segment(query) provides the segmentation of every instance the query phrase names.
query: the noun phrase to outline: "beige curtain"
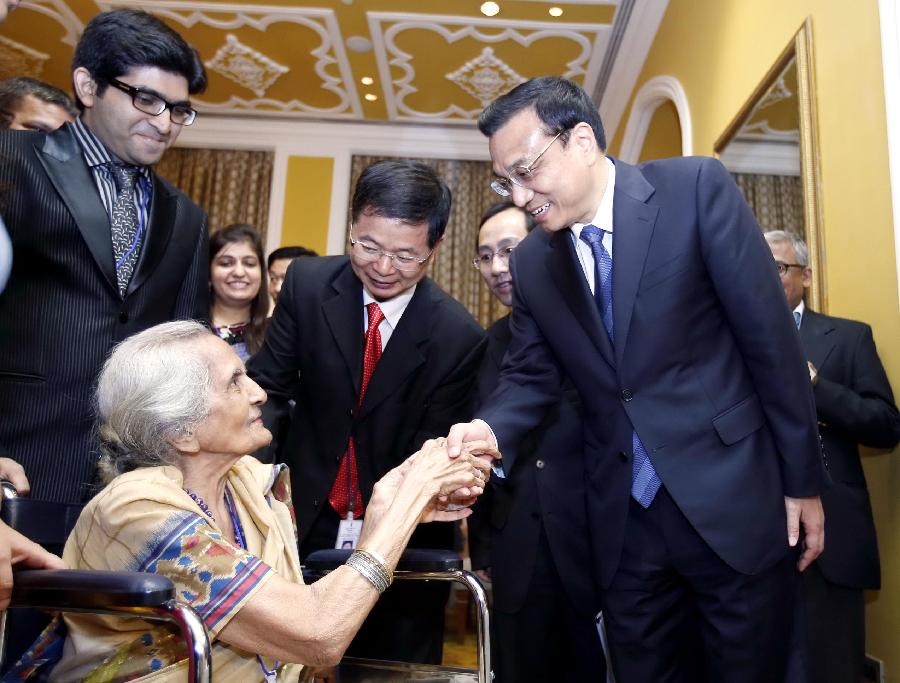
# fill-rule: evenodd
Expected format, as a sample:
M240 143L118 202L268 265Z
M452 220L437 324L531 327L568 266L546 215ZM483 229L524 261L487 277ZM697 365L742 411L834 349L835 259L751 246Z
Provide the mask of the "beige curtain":
M190 198L206 210L209 216L209 228L212 233L232 223L246 223L257 229L261 235L264 243L268 221L269 201L274 154L270 151L221 150L215 149L171 148L155 167L155 171L186 193Z
M733 175L745 198L763 231L776 230L786 230L801 236L805 235L802 190L802 179L798 176L790 176L735 173Z
M431 166L449 187L452 193L452 205L450 217L443 241L427 274L443 289L463 304L482 325L487 326L508 311L490 293L472 262L475 254L478 225L485 210L500 199L489 187L493 175L490 162L424 159L414 159ZM384 158L372 156L354 156L351 169L351 192L363 170L371 164ZM349 249L349 238L345 242Z

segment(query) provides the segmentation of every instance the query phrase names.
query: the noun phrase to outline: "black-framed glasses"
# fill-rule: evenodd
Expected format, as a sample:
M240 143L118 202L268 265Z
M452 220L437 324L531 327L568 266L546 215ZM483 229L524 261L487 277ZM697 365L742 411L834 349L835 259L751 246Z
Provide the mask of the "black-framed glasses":
M474 258L472 262L475 268L483 271L488 270L492 267L495 258L499 259L504 264L508 264L511 254L516 246L507 246L499 249L495 252L487 252L481 253Z
M114 87L128 94L132 97L133 106L140 111L153 116L159 116L167 109L169 109L172 123L180 125L191 125L197 117L197 111L184 102L170 102L163 98L155 92L132 86L112 77L107 82Z
M374 262L386 257L390 260L393 267L400 271L407 272L414 272L427 262L434 250L432 249L425 257L421 258L405 255L396 254L388 252L374 245L354 239L351 224L349 231L349 240L354 254L361 260L367 262Z
M512 193L512 185L516 185L524 188L528 188L533 178L533 173L534 167L557 139L561 136L564 131L560 131L528 165L517 165L508 171L508 178L497 177L492 180L490 185L491 189L499 195L505 197L509 197Z
M800 264L789 263L785 263L780 261L776 261L776 265L779 275L783 276L787 274L790 268L798 268L802 270L808 266Z

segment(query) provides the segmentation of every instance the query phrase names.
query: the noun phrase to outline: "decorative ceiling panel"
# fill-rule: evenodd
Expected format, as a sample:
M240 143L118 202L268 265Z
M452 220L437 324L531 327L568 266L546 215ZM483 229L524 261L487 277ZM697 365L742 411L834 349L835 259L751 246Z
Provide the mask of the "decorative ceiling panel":
M121 7L137 7L160 17L197 48L208 70L209 88L194 100L200 113L348 120L470 124L487 102L525 79L544 74L562 74L578 82L591 92L600 72L620 0L571 0L562 3L539 0L499 0L501 12L490 19L479 13L480 0L302 0L250 0L241 4L214 0L25 0L0 29L0 77L31 74L71 92L71 52L85 24L100 11ZM564 9L562 18L548 15L551 5Z

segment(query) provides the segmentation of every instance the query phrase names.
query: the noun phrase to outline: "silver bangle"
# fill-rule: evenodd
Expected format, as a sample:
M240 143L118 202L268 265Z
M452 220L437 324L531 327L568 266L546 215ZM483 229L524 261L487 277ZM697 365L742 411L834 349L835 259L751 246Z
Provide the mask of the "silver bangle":
M364 578L369 581L379 594L382 594L390 585L392 581L392 574L387 567L374 558L371 554L365 551L356 550L350 555L345 564L358 572Z

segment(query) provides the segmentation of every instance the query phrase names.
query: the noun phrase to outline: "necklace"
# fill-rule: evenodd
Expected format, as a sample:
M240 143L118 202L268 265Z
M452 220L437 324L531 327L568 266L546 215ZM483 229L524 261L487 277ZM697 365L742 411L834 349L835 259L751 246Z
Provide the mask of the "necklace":
M216 521L214 516L211 512L208 506L202 498L201 498L195 493L189 489L183 488L186 493L211 520Z

